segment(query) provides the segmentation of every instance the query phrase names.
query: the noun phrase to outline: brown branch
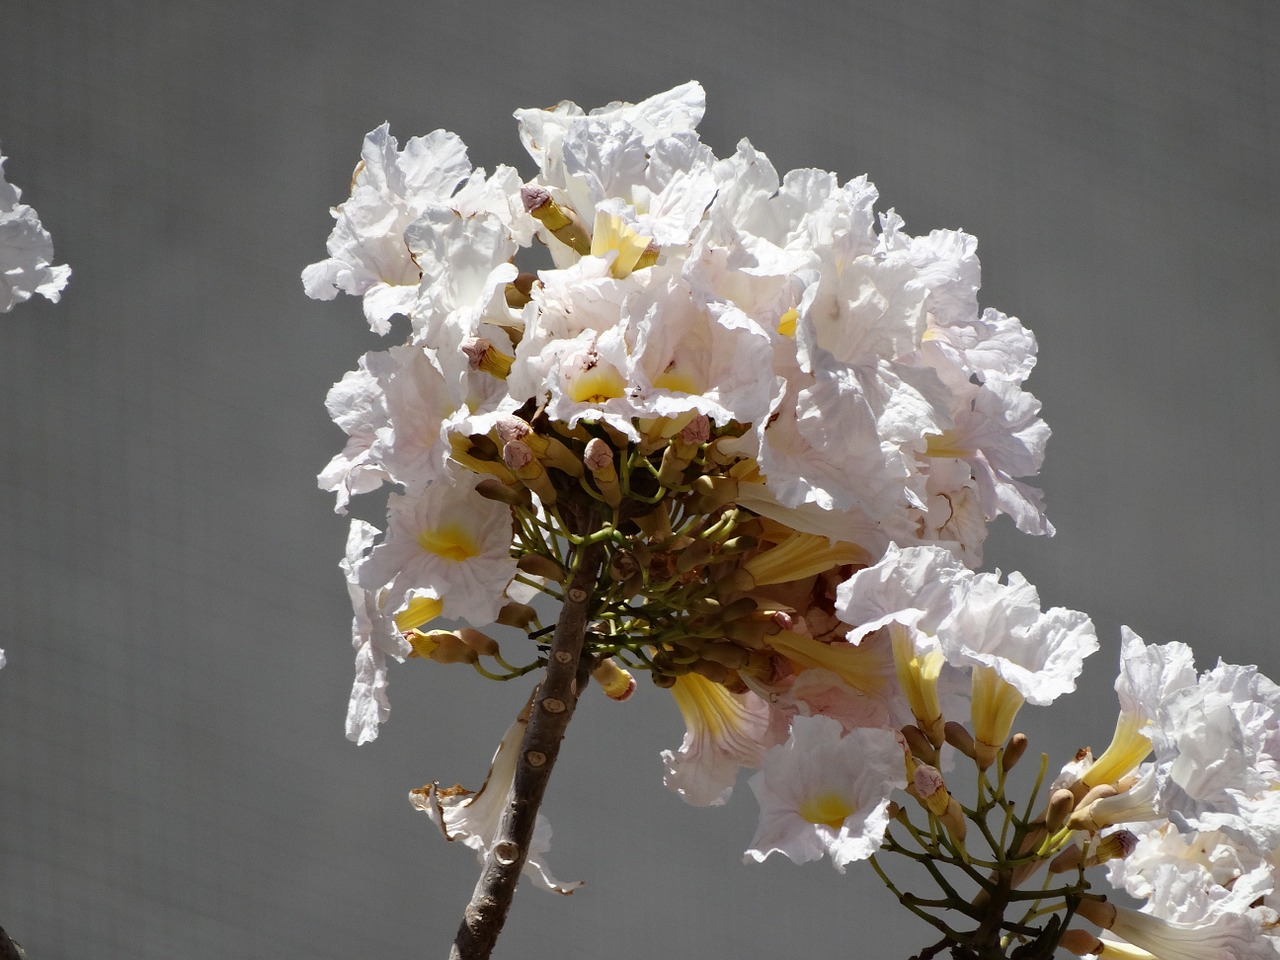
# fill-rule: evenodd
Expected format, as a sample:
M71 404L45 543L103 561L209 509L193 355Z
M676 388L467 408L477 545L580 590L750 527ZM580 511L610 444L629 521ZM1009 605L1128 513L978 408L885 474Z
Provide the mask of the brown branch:
M26 960L27 955L20 945L9 937L2 927L0 930L0 960Z
M583 660L584 635L591 596L600 567L602 548L595 546L586 548L569 583L554 634L548 664L521 745L521 753L509 804L455 938L449 960L487 960L503 927L527 855L540 805L566 729L576 706L578 687L586 678Z

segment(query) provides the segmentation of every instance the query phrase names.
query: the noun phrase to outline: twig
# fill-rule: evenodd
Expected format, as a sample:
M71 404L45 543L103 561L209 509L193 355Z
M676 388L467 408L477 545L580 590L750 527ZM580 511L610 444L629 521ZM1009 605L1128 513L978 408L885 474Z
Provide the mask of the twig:
M587 545L578 556L556 627L545 674L521 746L521 756L514 780L511 799L457 933L449 960L488 960L507 916L517 883L526 860L538 812L563 737L576 705L578 687L586 681L583 659L584 634L591 597L600 567L602 551L600 545Z
M27 960L27 955L21 946L9 937L2 927L0 930L0 960Z

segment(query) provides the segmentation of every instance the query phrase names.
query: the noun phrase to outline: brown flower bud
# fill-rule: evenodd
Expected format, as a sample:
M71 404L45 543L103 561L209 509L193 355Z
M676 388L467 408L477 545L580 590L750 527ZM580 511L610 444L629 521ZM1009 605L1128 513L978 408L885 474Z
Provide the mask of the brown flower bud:
M944 728L945 741L950 744L958 751L971 759L976 758L976 748L973 736L962 724L956 721L946 721Z
M1002 770L1006 773L1014 767L1026 751L1029 741L1024 733L1015 733L1007 743L1001 760Z

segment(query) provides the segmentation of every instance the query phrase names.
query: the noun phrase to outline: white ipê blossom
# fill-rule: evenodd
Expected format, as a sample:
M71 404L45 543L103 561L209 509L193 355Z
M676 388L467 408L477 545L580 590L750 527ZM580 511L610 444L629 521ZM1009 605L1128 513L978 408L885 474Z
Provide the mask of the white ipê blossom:
M841 874L848 863L868 858L878 850L889 822L889 795L893 789L905 787L904 750L899 735L885 729L861 728L845 734L838 720L825 716L797 717L793 721L790 740L766 752L759 771L749 782L761 808L757 832L743 859L761 862L776 851L801 864L827 855Z
M1025 700L1041 706L1074 689L1084 658L1098 648L1094 627L1086 615L1059 607L1042 612L1037 591L1017 572L1002 584L999 574L973 573L941 546L923 546L900 550L891 546L880 563L857 573L837 589L836 614L854 626L850 638L859 638L888 625L898 627L894 653L901 684L911 700L921 726L939 725L937 718L919 715L923 700L931 695L927 685L941 676L941 661L972 674L974 736L994 750L1008 737L1013 716ZM922 696L912 699L913 688Z
M345 557L340 566L346 578L353 609L353 645L355 649L355 675L348 710L346 725L347 738L361 744L377 738L379 724L386 721L390 708L387 696L387 656L402 662L411 649L392 618L387 615L380 601L380 592L364 589L358 582L358 567L371 548L378 532L373 525L355 519L350 524Z
M1229 887L1212 882L1205 870L1168 861L1157 866L1150 875L1150 899L1141 911L1110 903L1087 900L1081 903L1078 914L1159 960L1277 960L1280 955L1277 939L1269 933L1277 918L1272 910L1256 905L1275 888L1271 870L1262 866L1235 877ZM1123 945L1107 948L1112 941L1104 938L1101 956L1126 956Z
M1162 714L1151 729L1157 775L1162 783L1158 808L1184 831L1224 830L1260 852L1272 851L1280 842L1275 798L1280 789L1280 688L1254 667L1219 663L1193 683L1179 688L1163 705Z
M1135 769L1151 753L1153 736L1164 739L1162 732L1169 702L1176 692L1196 683L1193 652L1184 644L1147 645L1129 627L1123 627L1120 667L1115 686L1120 704L1115 734L1110 745L1080 776L1088 787L1115 782ZM1157 780L1152 769L1145 779L1152 790Z
M731 793L741 767L758 768L766 747L765 739L770 717L769 703L752 692L733 694L720 685L692 673L677 679L671 691L686 724L686 733L678 751L664 750L661 755L665 768L664 784L690 804L702 806L724 804Z
M444 618L464 619L477 626L493 622L516 570L516 561L508 554L512 538L510 514L507 507L478 495L458 470L454 483L447 479L433 484L416 496L393 495L389 500L388 536L361 565L358 572L359 585L367 590L386 589L385 607L393 616L402 610L413 596L427 596L441 601Z
M21 192L18 187L7 182L3 169L5 157L0 154L0 313L9 312L16 305L37 294L57 303L71 273L69 265L53 265L53 247L51 235L43 227L36 210L20 201Z

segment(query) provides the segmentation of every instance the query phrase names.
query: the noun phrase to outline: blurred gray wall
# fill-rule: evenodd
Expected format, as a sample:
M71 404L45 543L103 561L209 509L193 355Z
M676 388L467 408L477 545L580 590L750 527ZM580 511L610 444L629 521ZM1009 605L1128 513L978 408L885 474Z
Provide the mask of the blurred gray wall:
M378 742L356 749L341 733L351 669L346 593L336 567L346 530L313 478L342 440L323 412L325 390L375 344L354 300L305 300L297 274L319 257L365 132L387 118L401 139L443 126L462 135L479 165L523 161L510 111L569 98L587 106L643 97L694 77L709 91L703 137L722 155L746 135L783 170L805 165L870 176L913 233L960 226L981 238L985 303L1021 317L1039 336L1042 363L1030 382L1055 433L1042 481L1059 536L1034 542L999 524L988 565L1025 571L1047 601L1091 612L1104 644L1077 698L1023 724L1057 764L1079 745L1109 740L1120 622L1153 640L1187 640L1207 667L1219 656L1280 672L1280 514L1275 487L1280 471L1280 195L1280 9L1270 2L814 2L475 3L200 0L16 1L0 12L0 149L75 274L60 306L31 301L0 320L0 643L10 663L0 674L0 922L39 960L443 957L476 875L471 851L445 844L404 800L428 778L476 785L525 688L494 688L462 669L411 663L392 670L392 717ZM552 867L589 884L569 899L521 889L499 957L906 957L934 939L863 870L738 862L754 828L755 806L744 787L725 810L691 810L662 788L658 750L678 744L682 727L669 697L647 690L622 707L590 698L572 727L546 808L556 831Z

